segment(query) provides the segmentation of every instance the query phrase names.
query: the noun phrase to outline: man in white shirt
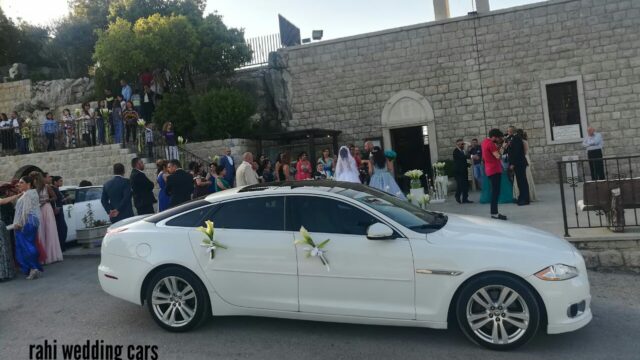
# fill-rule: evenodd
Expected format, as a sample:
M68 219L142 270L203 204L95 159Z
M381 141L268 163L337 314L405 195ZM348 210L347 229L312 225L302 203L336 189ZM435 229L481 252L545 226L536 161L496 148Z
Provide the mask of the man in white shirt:
M596 132L592 126L587 129L588 135L583 141L583 146L586 150L590 168L592 180L605 180L605 173L603 161L603 154L602 150L603 146L603 138L601 134Z
M238 168L236 172L236 183L238 187L253 185L259 183L257 174L253 169L253 156L251 152L247 152L243 154L243 162Z

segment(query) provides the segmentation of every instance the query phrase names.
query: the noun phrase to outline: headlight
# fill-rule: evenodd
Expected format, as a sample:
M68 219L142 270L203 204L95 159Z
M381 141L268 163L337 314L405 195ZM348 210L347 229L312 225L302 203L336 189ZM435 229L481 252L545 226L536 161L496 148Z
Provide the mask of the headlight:
M574 267L562 264L557 264L548 267L536 273L535 276L542 280L549 281L560 281L570 279L578 276L578 269Z

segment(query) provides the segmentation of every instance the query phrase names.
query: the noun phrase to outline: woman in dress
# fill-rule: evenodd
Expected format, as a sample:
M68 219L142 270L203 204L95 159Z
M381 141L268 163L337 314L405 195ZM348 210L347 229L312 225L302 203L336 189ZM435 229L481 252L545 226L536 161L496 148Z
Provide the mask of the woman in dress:
M205 179L209 182L208 193L213 193L217 192L217 184L216 186L217 179L217 175L216 171L217 163L213 162L209 164L209 170L206 175Z
M354 158L349 150L346 146L342 146L339 150L339 157L336 164L335 171L335 179L338 181L342 181L356 183L360 183L359 172L356 162Z
M198 198L209 194L208 190L210 183L202 174L201 167L198 162L193 161L189 163L189 170L192 176L194 181L194 186L193 199Z
M262 177L263 182L267 183L272 182L276 179L275 178L272 168L271 161L268 159L263 159L261 166L260 164L260 169Z
M369 186L382 190L401 199L407 199L397 184L393 177L393 163L386 158L383 151L379 146L375 146L372 150L370 160L368 165L370 177Z
M88 102L82 104L82 114L78 120L82 120L82 136L83 140L87 146L96 146L96 114Z
M173 124L170 122L166 122L163 124L162 135L165 141L166 147L165 154L167 159L170 160L175 159L179 159L179 156L177 144L177 139L176 135L174 131Z
M310 179L312 178L313 169L311 167L310 161L308 160L308 156L306 152L301 152L298 157L298 160L296 164L296 170L295 179L298 181Z
M12 241L9 233L6 228L6 224L0 219L0 281L11 279L15 276L15 266L13 260L13 252ZM0 205L8 204L16 200L20 197L20 193L16 195L10 196L0 199Z
M62 121L65 133L65 144L66 148L76 147L75 125L75 120L71 114L69 109L64 109L62 115Z
M530 201L535 201L537 200L534 180L532 174L532 163L529 154L528 138L527 133L522 130L523 129L518 129L516 132L523 140L525 155L526 160L528 165L526 169L526 176L529 187L529 195ZM518 186L516 181L514 181L513 196L517 199L519 195L519 191Z
M122 143L123 137L123 126L122 115L121 100L120 102L121 95L117 95L119 96L113 101L112 106L112 119L113 125L114 139L115 143Z
M170 198L166 192L166 181L168 176L167 169L168 164L167 160L161 159L156 162L157 170L157 182L159 187L158 202L158 208L160 212L165 210L169 208L169 204Z
M56 201L55 193L45 183L41 173L34 171L29 174L32 179L40 199L40 208L41 212L40 221L40 225L38 228L38 236L46 254L45 265L63 260L63 257L58 236L55 217L51 203Z
M126 136L125 138L127 143L136 143L137 139L137 129L139 117L138 113L134 108L133 101L127 101L125 106L126 106L122 113L122 117L125 125L126 131Z
M29 176L25 176L18 181L18 186L23 193L17 201L13 225L16 239L16 259L21 270L27 277L28 280L36 279L43 270L38 260L39 255L36 244L36 238L40 222L40 209L39 196L37 192L34 188L34 180Z
M106 104L106 100L101 100L98 102L98 106L95 112L96 114L96 123L98 135L98 144L106 144L106 136L105 129L106 129L105 125L108 121L109 115L109 111Z
M333 177L334 169L334 160L330 155L330 150L327 148L322 151L322 157L319 158L317 162L318 164L322 164L323 168L324 175L328 177Z
M224 178L226 175L226 169L224 165L218 165L216 168L216 175L217 173L216 181L216 185L217 191L222 191L231 188L231 186Z
M286 152L281 154L280 159L280 160L277 164L276 170L276 174L278 181L289 181L290 179L290 155Z

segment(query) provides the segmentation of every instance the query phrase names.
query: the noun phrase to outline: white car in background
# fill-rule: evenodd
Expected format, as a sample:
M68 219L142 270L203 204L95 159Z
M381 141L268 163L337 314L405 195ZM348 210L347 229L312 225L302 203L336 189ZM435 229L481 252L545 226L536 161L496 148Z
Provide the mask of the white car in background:
M64 216L68 229L66 242L76 241L76 230L86 228L83 219L89 210L88 204L93 212L94 220L99 220L109 222L109 218L101 203L102 190L102 186L77 187L75 186L64 186L59 189L65 198L65 202L63 206Z
M504 350L518 347L530 340L540 330L552 334L574 331L588 324L592 318L590 288L584 261L580 253L565 240L543 231L484 218L452 215L425 211L385 193L359 184L325 181L305 181L262 184L224 191L142 219L125 220L112 226L102 242L99 280L103 290L112 295L140 305L147 304L149 312L158 325L169 331L188 331L210 316L261 316L349 323L423 327L443 329L457 324L470 340L492 349ZM205 235L197 230L207 219L215 222L215 240L227 248L216 248L214 259L202 244ZM331 239L321 250L294 241L302 238L300 227L305 227L316 244Z

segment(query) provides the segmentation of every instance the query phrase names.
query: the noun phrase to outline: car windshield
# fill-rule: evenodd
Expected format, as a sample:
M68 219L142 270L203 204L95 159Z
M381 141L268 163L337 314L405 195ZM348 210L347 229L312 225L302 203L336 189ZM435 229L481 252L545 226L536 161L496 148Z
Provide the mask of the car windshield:
M346 189L337 187L332 191L342 195L347 196L367 206L376 210L402 225L414 231L422 233L427 233L432 232L441 228L446 224L447 216L441 213L426 211L396 197L381 191L365 187L354 189Z

